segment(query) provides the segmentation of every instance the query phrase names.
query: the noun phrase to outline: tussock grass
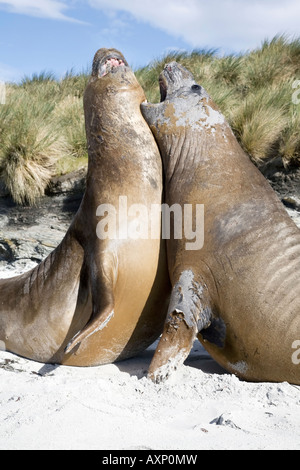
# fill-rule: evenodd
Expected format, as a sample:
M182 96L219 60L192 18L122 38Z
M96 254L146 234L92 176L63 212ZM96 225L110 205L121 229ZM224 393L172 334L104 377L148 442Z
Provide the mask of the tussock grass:
M148 100L152 102L159 101L158 77L165 63L175 60L179 62L192 72L197 80L210 94L228 120L241 145L257 166L280 157L284 166L300 166L300 104L293 103L292 96L295 91L292 85L300 76L300 38L290 39L282 34L270 40L265 40L260 47L245 54L220 56L216 50L196 50L190 53L180 52L172 52L157 59L147 66L135 71L137 78L144 89ZM89 76L87 70L77 75L72 69L59 81L51 72L45 71L23 79L19 85L10 85L7 90L7 104L0 106L0 176L16 202L20 204L32 204L43 194L51 176L74 170L87 163L87 153L82 98Z
M231 125L241 143L244 149L256 163L260 163L266 159L271 158L276 155L279 151L278 147L284 131L289 124L289 97L286 96L285 90L281 89L280 92L275 86L267 89L262 88L256 92L251 92L250 91L231 117Z
M292 163L300 165L300 140L299 136L300 132L300 106L298 105L289 110L288 123L283 132L281 138L279 146L279 153L282 157L283 163L285 167Z
M70 71L61 81L57 81L51 72L43 72L38 75L34 74L32 78L26 77L22 80L19 86L14 85L8 86L6 105L0 106L0 177L14 200L17 204L32 205L43 195L51 177L62 172L62 168L73 170L83 165L83 160L87 161L87 153L82 100L82 96L89 76L83 74L76 76Z
M68 95L58 103L53 114L54 114L57 125L62 129L68 146L68 152L71 156L80 158L85 156L87 152L86 147L86 139L83 106L82 100L73 95Z
M10 97L14 102L14 106L7 104L3 106L2 118L2 129L0 147L1 156L0 169L0 174L2 179L16 202L20 204L33 204L37 197L43 194L46 186L51 176L53 167L57 156L56 141L56 137L53 132L49 118L55 106L47 101L38 102L31 99L31 94L24 90L20 89L16 89Z

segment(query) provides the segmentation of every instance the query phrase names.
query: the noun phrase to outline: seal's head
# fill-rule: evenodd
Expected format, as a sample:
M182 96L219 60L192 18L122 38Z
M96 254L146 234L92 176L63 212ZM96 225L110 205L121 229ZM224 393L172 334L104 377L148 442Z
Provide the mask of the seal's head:
M84 97L83 101L84 105L85 119L87 135L94 135L97 129L101 127L109 127L110 123L115 123L116 119L121 119L121 109L126 110L129 116L136 111L131 109L137 107L140 112L140 103L146 99L143 90L139 84L132 69L121 52L115 49L101 48L95 53L92 66L92 70L90 78L84 93Z
M138 95L141 103L145 98L143 91L138 82L133 71L126 60L123 54L119 51L113 48L101 48L95 53L92 66L92 70L88 85L85 91L85 95L89 96L87 107L94 101L96 97L100 98L105 100L107 96L110 102L113 93L117 99L121 97L120 92L130 90Z
M124 71L124 67L128 67L128 64L125 58L121 52L115 49L111 49L101 48L96 53L94 57L92 68L92 76L100 78L110 73L115 73L120 66Z
M209 98L204 88L197 84L191 72L177 62L173 61L173 62L166 64L159 77L160 96L161 98L160 103L154 104L144 102L141 107L144 117L150 126L156 125L158 119L161 120L163 116L169 113L170 109L167 111L171 103L174 107L175 103L179 111L180 105L184 109L187 107L191 108L198 104L201 99L205 98Z
M154 104L144 102L141 106L141 110L144 117L151 129L156 139L161 151L164 160L171 157L170 150L171 146L179 148L189 135L189 144L196 143L197 138L204 139L205 134L209 135L215 134L219 126L223 126L225 119L209 95L203 87L197 84L191 72L180 64L174 61L165 65L165 66L159 77L161 99L160 103ZM182 137L182 142L177 141Z
M100 48L95 54L93 61L91 76L84 92L83 100L86 134L89 151L89 165L92 165L93 160L93 156L101 154L106 155L112 151L112 147L116 148L120 148L120 140L122 143L122 152L125 152L124 143L127 138L121 137L120 133L123 128L125 134L130 135L134 132L139 132L142 137L148 129L141 115L140 105L145 99L145 94L134 73L122 53L115 49ZM126 118L130 120L126 128L125 124ZM137 131L140 125L144 131ZM128 146L133 145L128 140ZM114 137L110 134L115 133Z
M165 66L159 77L159 81L161 100L159 104L142 103L141 109L144 117L152 129L159 127L159 125L164 124L164 133L167 130L174 132L174 127L170 128L173 125L178 128L187 125L192 128L199 128L205 125L209 126L213 125L217 122L223 122L223 117L204 88L197 84L191 72L180 64L174 61L165 65Z
M224 117L205 89L196 82L191 72L177 62L167 63L160 75L159 80L161 99L160 103L154 104L144 102L141 106L141 112L153 133L160 150L164 166L164 171L167 182L172 177L180 162L181 168L188 168L195 157L198 161L206 158L206 153L199 150L207 145L220 148L224 139L224 135L226 124ZM185 180L188 186L188 175Z
M179 97L184 93L186 95L189 93L197 93L199 96L201 91L203 92L204 90L201 86L197 85L191 72L190 72L180 64L174 61L165 65L165 66L159 77L159 81L161 98L161 102Z

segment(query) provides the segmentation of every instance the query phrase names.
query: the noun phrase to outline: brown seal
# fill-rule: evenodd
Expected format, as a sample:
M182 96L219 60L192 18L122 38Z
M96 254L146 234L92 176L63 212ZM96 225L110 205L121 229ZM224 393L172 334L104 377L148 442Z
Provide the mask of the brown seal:
M195 215L196 205L204 205L203 248L187 249L187 239L173 236L167 243L168 266L172 285L172 293L164 331L149 369L149 376L156 381L164 380L171 371L185 360L196 336L215 360L224 368L242 378L253 381L286 381L300 385L300 368L295 349L300 343L300 231L287 214L272 188L241 148L222 114L204 89L196 83L191 73L175 61L166 65L160 77L162 102L158 104L142 104L142 111L156 138L162 155L164 165L166 202L170 205L179 204L182 209L191 205Z
M127 230L142 223L144 219L139 218L136 203L147 210L153 204L160 204L162 195L162 167L161 158L152 133L141 115L140 104L146 97L122 54L114 49L101 49L95 55L91 77L84 94L84 106L89 158L86 189L81 205L62 243L37 267L24 275L0 281L0 338L7 350L38 361L59 363L78 366L87 366L108 363L135 355L150 345L161 333L167 309L169 282L164 248L158 232L156 238L148 236L148 226L140 228L147 232L145 238L128 236ZM161 223L159 214L155 220L159 232ZM138 230L132 231L135 236Z

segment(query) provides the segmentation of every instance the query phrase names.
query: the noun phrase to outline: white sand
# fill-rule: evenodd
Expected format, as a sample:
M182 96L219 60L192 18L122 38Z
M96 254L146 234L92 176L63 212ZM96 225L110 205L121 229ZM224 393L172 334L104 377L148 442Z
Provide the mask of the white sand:
M154 349L154 345L138 357L120 363L91 368L58 367L36 363L0 350L0 449L57 449L146 450L255 449L300 449L300 387L284 383L277 384L244 382L222 370L208 355L197 341L186 363L165 384L155 385L145 377ZM0 277L12 276L15 271L6 268L0 273Z
M284 383L279 384L242 382L234 376L224 373L215 362L210 359L201 346L196 344L186 364L181 368L163 385L155 385L144 376L154 351L152 347L139 357L119 363L92 368L78 368L44 365L18 357L6 352L0 352L0 449L91 449L114 450L146 449L161 450L223 449L300 449L300 387Z

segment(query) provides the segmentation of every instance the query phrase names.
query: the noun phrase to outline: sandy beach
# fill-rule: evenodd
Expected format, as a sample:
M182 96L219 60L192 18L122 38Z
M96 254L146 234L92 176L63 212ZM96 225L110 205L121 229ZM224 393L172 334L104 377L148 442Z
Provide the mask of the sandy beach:
M27 360L6 352L0 352L0 412L1 418L0 449L44 449L154 450L247 449L300 449L300 387L284 383L246 383L222 370L208 355L199 344L195 343L193 350L185 364L164 384L156 385L145 377L153 353L154 345L138 357L118 363L92 368L80 368L46 365Z

